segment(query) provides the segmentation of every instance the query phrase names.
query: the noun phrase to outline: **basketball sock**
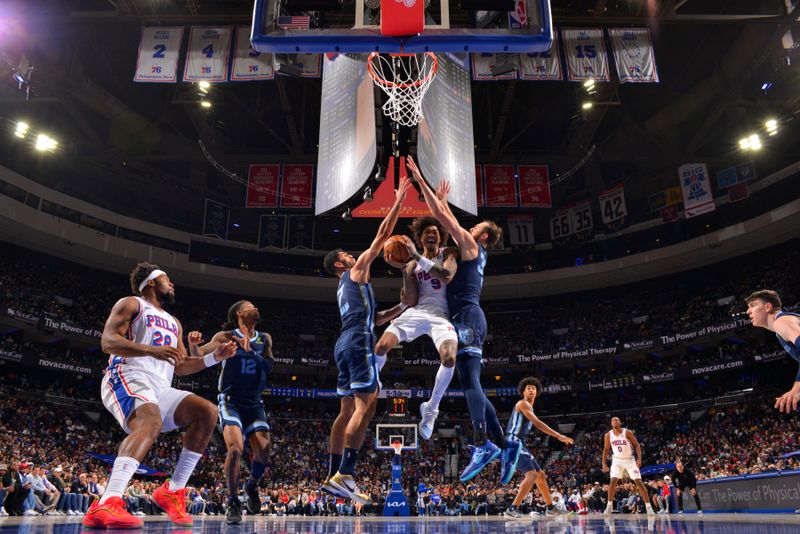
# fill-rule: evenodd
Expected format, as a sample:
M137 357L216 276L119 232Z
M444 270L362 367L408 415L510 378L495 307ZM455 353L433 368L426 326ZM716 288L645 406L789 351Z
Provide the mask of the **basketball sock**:
M682 494L678 496L678 509L681 511L683 511L683 494L681 493Z
M250 480L257 484L263 475L265 471L267 466L254 460L251 465L251 469Z
M169 491L176 491L184 488L196 466L203 454L183 448L177 462L168 486Z
M440 402L447 390L454 374L454 367L447 367L441 364L437 372L434 386L430 400L428 401L428 405L431 410L438 410Z
M344 475L353 475L354 473L356 461L357 460L358 450L351 448L345 448L341 463L339 467L338 472Z
M106 489L99 502L104 503L109 497L122 497L128 484L138 468L139 463L135 458L119 456L114 462L111 474L107 483Z
M379 374L387 361L387 355L377 355L376 353L375 358L375 364Z
M508 446L502 427L499 421L493 404L487 399L485 404L486 408L486 421L488 432L494 442L499 448L504 449Z
M331 453L329 455L329 470L326 479L330 478L338 471L342 461L342 455Z
M697 510L702 510L701 502L700 501L699 494L694 494L696 495L693 495Z

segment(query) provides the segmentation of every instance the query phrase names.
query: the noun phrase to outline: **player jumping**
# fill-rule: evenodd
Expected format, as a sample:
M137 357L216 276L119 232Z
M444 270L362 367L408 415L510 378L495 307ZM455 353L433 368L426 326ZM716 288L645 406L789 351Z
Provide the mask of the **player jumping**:
M611 420L612 429L604 437L604 446L602 456L602 472L609 472L607 460L610 447L612 454L612 464L610 470L611 481L608 490L608 504L603 514L607 515L613 513L614 497L618 480L623 477L624 472L627 471L628 475L634 482L645 504L647 515L654 515L655 511L652 507L647 490L643 483L639 469L642 461L642 453L641 448L632 431L621 427L621 420L614 416ZM636 451L636 458L632 457L634 447Z

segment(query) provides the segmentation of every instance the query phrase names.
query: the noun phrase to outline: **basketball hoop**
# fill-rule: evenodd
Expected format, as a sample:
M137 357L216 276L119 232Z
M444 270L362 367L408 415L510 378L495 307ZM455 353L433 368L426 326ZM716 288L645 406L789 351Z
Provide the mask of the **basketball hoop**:
M422 109L422 100L435 76L438 68L438 60L434 52L429 52L414 54L389 54L388 56L373 52L369 57L367 64L369 73L375 84L383 90L388 97L388 101L382 107L384 114L399 124L410 127L416 125L423 118Z
M403 447L403 442L401 441L394 441L390 444L392 449L394 449L395 453L395 455L400 455Z

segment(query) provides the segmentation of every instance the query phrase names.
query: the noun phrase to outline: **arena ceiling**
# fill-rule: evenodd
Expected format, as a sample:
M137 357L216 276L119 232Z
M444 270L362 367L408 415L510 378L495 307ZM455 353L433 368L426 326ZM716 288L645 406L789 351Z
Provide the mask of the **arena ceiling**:
M0 144L0 156L4 164L55 189L127 214L196 232L200 227L204 196L241 208L245 189L210 166L198 143L199 139L223 166L243 177L250 163L315 162L318 139L320 81L279 76L272 82L214 85L212 110L201 110L193 84L137 84L132 81L141 25L249 24L253 2L245 0L12 0L0 4L0 113L9 132L19 119L49 132L61 142L57 154L41 156L6 138ZM798 36L798 6L788 16L785 0L552 0L555 24L604 27L649 26L653 34L660 84L601 84L595 109L588 117L580 114L581 88L577 83L477 82L472 84L475 118L476 162L549 163L553 178L579 166L579 170L554 187L554 205L594 194L608 185L624 182L630 207L646 203L648 194L676 184L675 168L692 160L724 165L751 158L738 153L737 140L769 116L780 118L781 131L756 158L761 173L792 163L800 145L800 130L795 119L800 108L800 53L783 45L780 37L791 27ZM30 99L10 78L20 53L26 55L34 66ZM258 214L240 212L242 241L252 240ZM354 236L368 236L374 229L373 222L350 226ZM537 221L551 217L550 210L538 210Z

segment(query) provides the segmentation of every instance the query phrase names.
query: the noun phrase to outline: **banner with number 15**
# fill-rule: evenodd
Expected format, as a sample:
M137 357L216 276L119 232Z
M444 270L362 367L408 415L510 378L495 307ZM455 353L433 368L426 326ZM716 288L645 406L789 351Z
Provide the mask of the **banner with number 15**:
M142 27L136 71L134 81L139 82L162 83L175 83L177 79L177 70L179 51L183 34L183 27Z
M231 34L231 27L192 27L190 32L183 82L225 82L228 78L228 64Z

